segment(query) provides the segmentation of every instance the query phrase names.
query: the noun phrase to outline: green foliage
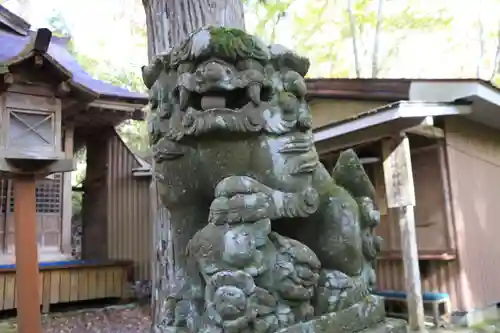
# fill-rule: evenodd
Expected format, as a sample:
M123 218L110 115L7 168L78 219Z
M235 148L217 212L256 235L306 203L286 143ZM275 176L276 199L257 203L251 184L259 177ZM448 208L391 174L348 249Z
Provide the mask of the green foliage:
M279 24L287 15L290 8L296 0L248 0L244 2L246 6L247 12L255 12L258 16L258 23L252 32L260 37L269 44L276 42L276 34Z
M83 148L75 152L74 157L77 166L77 170L71 175L75 178L72 179L72 186L81 187L85 178L86 174L86 150L87 149ZM82 192L72 191L72 209L73 217L78 217L81 213L83 196L82 198Z
M83 200L83 196L82 192L73 191L72 194L72 213L73 219L78 217L81 215L83 206L82 204Z
M248 11L256 14L258 22L251 32L255 33L268 42L274 42L281 23L286 20L292 31L288 33L293 38L288 46L311 59L312 66L309 76L338 77L346 77L353 73L353 66L352 34L349 24L349 14L347 10L347 0L269 0L264 2L257 0L246 0L245 4ZM442 8L431 11L419 0L392 1L384 0L380 30L379 43L384 44L380 48L378 59L379 67L387 64L389 60L397 57L401 43L410 36L426 32L440 31L448 28L454 18ZM368 72L371 67L375 34L378 18L378 0L353 0L353 13L360 61L363 67L361 72Z
M98 78L101 80L112 84L132 91L141 92L146 92L147 90L142 81L142 79L139 73L139 68L137 71L133 71L121 69L116 69L111 72L98 72ZM101 62L101 67L107 67L112 68L112 64L108 62Z
M493 79L492 82L494 85L500 89L500 73L497 73Z
M67 45L67 49L75 58L80 65L91 75L95 78L124 88L133 91L142 92L146 93L146 88L143 83L138 68L134 71L121 68L117 68L109 61L101 61L89 56L76 48L74 41L70 39ZM149 148L147 140L146 122L142 122L130 120L125 122L117 127L117 131L133 152L145 158L149 153ZM60 11L54 11L47 23L53 34L59 37L66 37L71 38L71 30ZM73 197L73 204L75 211L79 211L81 203L81 195L75 193ZM79 161L85 161L85 148L76 153L75 158ZM81 182L84 178L84 169L77 171L77 183Z
M71 36L70 29L61 12L59 11L54 11L52 15L48 20L49 27L53 34L54 35L60 37L67 37Z
M127 120L118 126L117 130L120 136L127 145L132 151L134 153L143 158L148 159L151 155L148 138L148 133L147 126L146 122L142 121Z
M377 58L383 59L376 64L378 73L382 69L387 60L397 56L399 48L405 39L418 33L433 31L438 31L448 27L453 19L442 8L434 12L425 11L418 8L418 0L408 0L396 3L385 0L378 0L383 2L381 29L377 36L375 31L379 18L376 6L378 1L368 0L360 0L354 2L353 14L357 33L357 43L359 51L358 55L363 65L361 69L361 73L372 65L374 48L375 43L380 44L383 39L386 46L382 52L378 51ZM352 32L345 27L343 37L350 39L353 38ZM349 22L349 15L347 11L343 12L343 21Z

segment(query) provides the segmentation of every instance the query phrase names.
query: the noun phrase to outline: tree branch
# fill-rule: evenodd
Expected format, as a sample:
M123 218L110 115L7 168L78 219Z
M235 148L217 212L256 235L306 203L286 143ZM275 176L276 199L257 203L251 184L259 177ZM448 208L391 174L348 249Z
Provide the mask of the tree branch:
M361 75L360 67L359 54L357 44L356 23L355 18L353 12L353 6L352 1L354 0L348 0L347 6L347 10L349 15L349 21L351 34L352 38L353 50L355 66L356 76L358 79Z
M479 78L481 77L481 69L483 61L484 55L484 40L483 36L484 34L484 30L483 23L481 15L482 4L482 0L479 0L478 6L477 9L477 18L478 32L479 52L479 56L477 60L476 67L476 77Z
M497 46L495 54L494 64L492 72L490 79L491 82L495 77L498 72L500 72L500 20L498 24L497 42Z
M379 48L381 29L383 17L383 8L384 0L378 0L377 19L375 30L374 39L373 51L372 56L372 67L371 74L372 78L376 78L378 76L379 70L378 58L379 54Z

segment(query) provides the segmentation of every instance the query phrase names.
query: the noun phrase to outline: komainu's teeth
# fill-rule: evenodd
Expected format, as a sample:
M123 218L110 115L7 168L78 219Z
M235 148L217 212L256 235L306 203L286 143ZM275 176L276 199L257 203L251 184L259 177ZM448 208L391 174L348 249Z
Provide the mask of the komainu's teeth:
M260 105L261 101L260 97L261 95L261 85L257 83L252 83L254 84L250 84L247 88L247 95L250 100L256 105Z
M187 109L189 96L189 92L186 88L181 86L180 88L179 86L179 102L181 111L185 111Z
M201 106L203 110L207 110L217 108L225 108L226 106L226 98L222 96L203 96L201 99Z

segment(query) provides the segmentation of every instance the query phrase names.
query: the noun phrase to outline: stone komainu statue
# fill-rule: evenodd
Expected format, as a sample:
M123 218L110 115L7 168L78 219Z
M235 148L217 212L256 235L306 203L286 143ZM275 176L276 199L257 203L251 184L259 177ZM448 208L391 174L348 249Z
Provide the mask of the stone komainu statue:
M313 142L311 113L305 99L306 91L305 75L309 67L309 60L279 45L266 45L257 38L239 30L214 27L206 27L196 31L182 44L143 68L143 79L150 92L149 130L161 200L168 211L173 252L164 264L170 268L169 283L163 284L162 317L153 329L157 332L175 331L190 332L274 332L279 330L329 332L334 328L343 332L359 331L378 324L385 319L383 301L369 294L375 280L373 264L381 242L372 232L379 222L379 214L374 205L374 189L353 150L342 153L331 175L321 164Z

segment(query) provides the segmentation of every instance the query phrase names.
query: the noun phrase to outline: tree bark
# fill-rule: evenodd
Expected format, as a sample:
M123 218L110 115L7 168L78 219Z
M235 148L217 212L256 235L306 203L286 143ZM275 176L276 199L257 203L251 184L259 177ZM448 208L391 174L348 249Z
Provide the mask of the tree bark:
M242 0L143 0L146 17L148 45L148 56L150 63L159 55L166 53L173 47L179 44L188 37L190 33L203 26L212 25L244 29L244 17ZM156 191L157 182L155 162L153 160L152 171L152 181L151 196L153 232L152 285L152 332L166 315L164 307L166 303L168 295L179 288L179 282L175 275L177 268L173 253L185 252L183 248L176 248L178 243L170 239L175 233L170 222L169 213L160 200Z
M191 33L202 26L209 25L213 25L236 28L244 30L245 26L244 21L243 4L241 0L143 0L146 16L148 44L148 57L150 60L155 56L167 52L169 48L179 44L182 41Z

